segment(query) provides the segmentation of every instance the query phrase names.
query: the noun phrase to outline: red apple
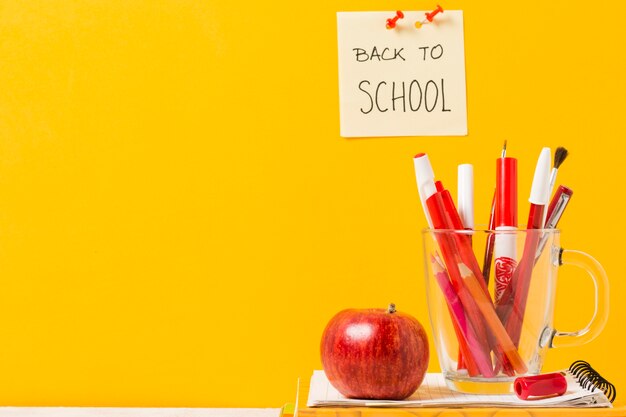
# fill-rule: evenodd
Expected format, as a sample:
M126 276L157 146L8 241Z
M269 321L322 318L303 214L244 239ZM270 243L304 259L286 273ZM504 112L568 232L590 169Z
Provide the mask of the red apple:
M429 361L429 349L427 337L423 327L414 317L395 311L395 305L391 304L388 309L349 309L340 312L330 320L323 333L321 344L321 357L324 370L330 383L344 396L350 398L400 400L409 397L422 383Z

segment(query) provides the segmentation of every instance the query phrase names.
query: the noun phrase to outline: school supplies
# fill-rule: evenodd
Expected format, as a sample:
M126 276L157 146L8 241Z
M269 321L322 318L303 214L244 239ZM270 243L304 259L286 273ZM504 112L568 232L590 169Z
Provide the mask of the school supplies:
M481 356L495 347L509 360L516 372L525 373L527 369L520 357L511 339L505 330L496 313L477 261L473 252L469 236L437 234L436 238L440 245L442 257L454 287L457 292L465 311L469 324L475 330L480 346L480 352L472 352L475 360L481 360L476 357ZM455 208L450 194L447 190L437 191L428 197L426 201L426 206L435 230L459 230L463 228L462 222ZM432 180L420 181L420 170L418 170L418 183L430 184ZM423 154L416 159L424 158ZM491 371L486 376L493 375ZM426 188L433 189L430 185Z
M458 211L449 192L435 175L429 157L422 152L414 157L416 180L425 216L431 227L423 231L428 303L435 345L441 368L451 388L464 392L499 393L512 389L515 377L539 374L547 349L556 345L580 343L594 338L604 325L608 303L607 276L596 260L581 252L560 249L559 231L554 230L572 193L567 187L560 186L549 207L551 157L549 148L543 148L538 158L529 199L530 207L526 229L517 229L517 159L506 156L506 143L496 165L496 189L492 211L492 227L486 230L468 228L473 222L473 206L468 208L473 192L473 167L461 165L458 171ZM577 332L558 333L553 327L555 282L558 268L562 263L580 266L589 273L598 289L595 295L597 313L586 328ZM493 258L496 279L493 300L488 287L489 270ZM537 263L537 258L545 246L551 247L549 260ZM565 154L561 151L556 163L557 170ZM544 212L549 213L544 229ZM478 257L483 261L482 269L478 262ZM485 253L478 252L484 247Z

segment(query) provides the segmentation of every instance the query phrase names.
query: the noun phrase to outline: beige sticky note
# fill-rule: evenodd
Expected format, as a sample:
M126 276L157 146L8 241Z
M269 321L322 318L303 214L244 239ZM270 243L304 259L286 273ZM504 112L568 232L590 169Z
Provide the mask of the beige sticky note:
M463 25L463 11L447 10L437 15L432 22L426 21L420 28L416 28L416 22L424 22L426 12L411 11L404 13L404 18L398 20L395 29L386 29L386 20L394 16L396 12L337 12L340 113L340 133L342 137L421 136L458 136L467 135L467 115Z

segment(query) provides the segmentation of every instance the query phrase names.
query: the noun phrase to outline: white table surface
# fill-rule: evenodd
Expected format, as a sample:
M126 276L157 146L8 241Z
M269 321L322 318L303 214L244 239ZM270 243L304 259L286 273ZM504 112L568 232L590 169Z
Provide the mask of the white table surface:
M0 417L120 417L278 417L280 414L280 408L117 408L95 407L5 407L0 407Z

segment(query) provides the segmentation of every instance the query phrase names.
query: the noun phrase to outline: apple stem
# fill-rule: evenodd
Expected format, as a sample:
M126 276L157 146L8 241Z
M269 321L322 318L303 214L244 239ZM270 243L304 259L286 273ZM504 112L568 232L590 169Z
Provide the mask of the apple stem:
M394 303L390 303L388 307L388 311L386 311L390 314L392 314L396 312L396 308Z

